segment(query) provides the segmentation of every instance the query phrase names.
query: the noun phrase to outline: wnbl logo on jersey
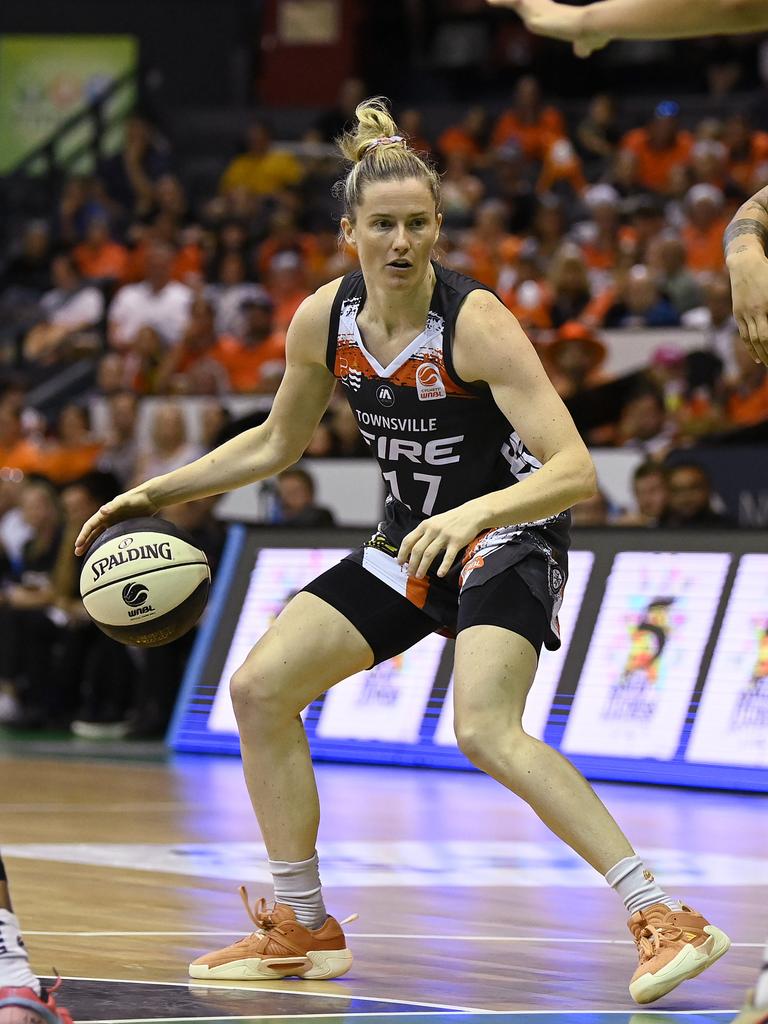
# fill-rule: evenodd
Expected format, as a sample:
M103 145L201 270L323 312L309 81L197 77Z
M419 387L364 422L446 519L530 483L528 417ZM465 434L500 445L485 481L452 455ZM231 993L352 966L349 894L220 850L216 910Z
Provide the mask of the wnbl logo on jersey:
M416 383L418 398L422 401L446 398L446 390L438 367L432 363L424 362L418 368L416 372Z

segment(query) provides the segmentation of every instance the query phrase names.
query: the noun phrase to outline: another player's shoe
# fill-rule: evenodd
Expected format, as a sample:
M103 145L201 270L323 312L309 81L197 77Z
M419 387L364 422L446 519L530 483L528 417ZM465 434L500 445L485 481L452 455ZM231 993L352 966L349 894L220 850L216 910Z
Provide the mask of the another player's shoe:
M68 1010L57 1006L53 994L61 985L60 977L51 990L42 989L40 997L31 988L0 988L0 1024L74 1024Z
M350 969L353 959L340 924L330 915L320 928L312 930L301 925L290 907L277 903L268 909L265 899L260 899L252 911L245 887L240 887L240 893L247 911L257 930L234 944L197 959L189 967L189 975L194 979L255 980L272 980L294 976L307 979L329 979L341 976ZM357 918L353 915L340 923L345 924Z
M633 999L639 1004L650 1003L669 992L682 982L699 974L709 967L727 951L730 945L729 937L692 908L684 906L678 911L658 902L633 914L627 922L639 952L639 965L630 982L629 990Z

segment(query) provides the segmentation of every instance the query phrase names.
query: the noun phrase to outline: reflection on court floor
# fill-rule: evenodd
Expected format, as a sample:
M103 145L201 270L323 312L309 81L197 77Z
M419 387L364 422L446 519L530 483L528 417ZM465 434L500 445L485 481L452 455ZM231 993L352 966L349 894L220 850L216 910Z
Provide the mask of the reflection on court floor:
M679 1012L573 1011L568 1013L547 1011L484 1012L391 1000L359 997L343 991L343 985L338 982L339 994L286 990L266 984L205 986L76 979L68 979L65 984L66 1003L77 1024L222 1024L235 1021L257 1024L268 1021L302 1024L397 1024L404 1022L431 1024L488 1024L492 1020L501 1024L727 1024L737 1012L716 1011L691 1013Z

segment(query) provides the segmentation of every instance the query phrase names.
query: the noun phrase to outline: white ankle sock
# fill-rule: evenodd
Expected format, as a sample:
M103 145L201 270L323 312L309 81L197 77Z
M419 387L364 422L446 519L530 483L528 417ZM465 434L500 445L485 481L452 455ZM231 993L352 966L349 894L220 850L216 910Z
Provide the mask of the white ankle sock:
M606 880L622 899L627 910L630 915L653 904L662 903L677 911L681 908L681 904L667 895L663 889L656 883L654 877L638 856L623 858L605 874Z
M6 909L0 909L0 987L10 987L31 988L39 996L41 988L39 981L32 971L19 929L19 923L15 915Z
M293 909L299 922L307 928L316 929L322 925L328 916L324 905L319 874L319 865L317 852L309 860L298 862L269 861L269 867L273 876L275 897L276 901Z
M763 959L762 968L755 987L754 1000L754 1007L761 1009L768 1009L768 942L763 953Z

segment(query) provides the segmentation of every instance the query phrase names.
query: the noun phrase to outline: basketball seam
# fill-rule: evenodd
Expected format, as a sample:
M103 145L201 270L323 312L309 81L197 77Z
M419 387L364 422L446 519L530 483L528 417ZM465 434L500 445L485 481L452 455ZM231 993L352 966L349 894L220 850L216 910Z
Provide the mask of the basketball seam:
M171 568L177 568L195 565L204 565L210 567L208 561L198 561L179 563L175 563L171 566L167 565L160 565L137 573L131 574L123 579L107 581L88 591L84 595L81 590L81 596L84 600L104 588L110 586L121 583L126 583L130 580L145 575L164 569Z

